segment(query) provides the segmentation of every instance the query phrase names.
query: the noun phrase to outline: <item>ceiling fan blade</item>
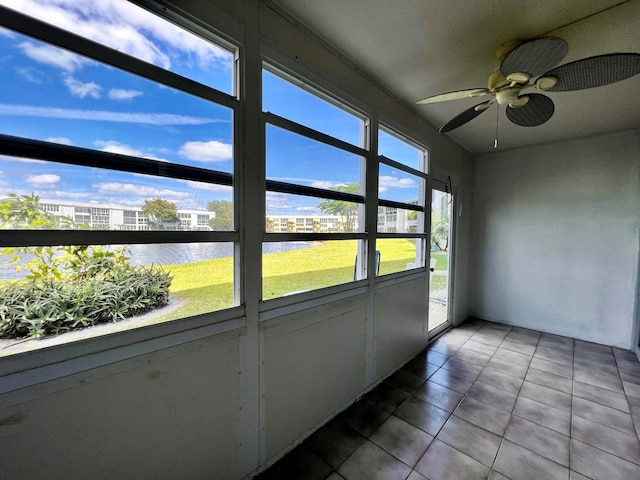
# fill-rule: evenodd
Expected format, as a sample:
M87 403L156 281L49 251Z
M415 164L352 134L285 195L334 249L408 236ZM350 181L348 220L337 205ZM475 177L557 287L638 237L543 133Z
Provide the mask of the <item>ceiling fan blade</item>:
M465 124L475 118L488 109L488 108L493 102L493 100L481 103L462 112L440 128L440 133L446 133Z
M508 119L516 125L528 127L541 125L550 119L554 112L554 105L552 100L547 96L539 94L528 94L529 99L527 103L519 107L507 107L506 112Z
M616 53L591 57L569 63L558 67L545 73L542 77L557 77L557 83L546 91L556 92L581 90L611 84L631 77L640 74L640 54L634 53Z
M501 73L506 77L516 72L527 73L529 76L534 77L539 75L558 64L566 55L568 51L568 45L566 41L558 37L540 37L523 43L514 49L506 55L500 67Z
M462 99L482 96L489 92L489 90L485 88L474 88L470 89L454 91L431 96L416 102L418 104L429 104Z

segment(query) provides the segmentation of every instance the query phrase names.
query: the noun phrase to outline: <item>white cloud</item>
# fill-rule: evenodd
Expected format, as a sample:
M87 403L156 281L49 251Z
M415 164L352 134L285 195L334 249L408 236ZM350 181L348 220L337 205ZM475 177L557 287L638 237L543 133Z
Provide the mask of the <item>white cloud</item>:
M191 199L191 194L184 192L163 188L150 187L145 185L127 183L111 182L101 183L93 184L91 187L101 194L119 197L126 196L130 196L141 197L146 199L153 198L161 198L169 200Z
M192 181L185 181L185 182L189 188L197 190L201 190L209 192L218 193L224 193L229 194L233 191L231 186L214 184L204 183Z
M158 160L166 161L166 160L159 158L152 154L141 151L143 150L136 149L128 145L119 142L114 140L103 141L99 140L94 142L96 146L98 146L100 150L106 152L151 159Z
M338 183L326 181L311 181L310 186L315 188L330 189L335 187L340 184Z
M80 98L84 98L87 96L94 98L100 98L102 89L102 87L94 82L83 82L78 80L71 76L66 76L63 81L69 90L71 94Z
M60 182L60 176L53 174L42 174L38 175L28 175L25 180L30 184L34 186L46 186L54 184Z
M379 187L384 188L399 188L403 189L408 188L415 188L417 184L416 181L410 178L400 178L392 176L379 176Z
M304 207L299 207L295 210L301 213L312 215L318 215L322 214L322 210L317 207L311 206L302 206Z
M128 2L114 0L86 1L71 2L64 0L4 0L3 4L60 27L109 46L113 48L164 68L169 68L173 60L180 56L185 56L196 61L201 66L213 65L221 58L230 58L228 53L208 42Z
M45 140L49 142L55 143L72 146L74 144L69 138L65 137L49 137Z
M29 116L48 118L58 118L74 120L86 120L103 121L127 123L136 123L158 125L200 125L214 123L228 123L228 120L217 119L208 117L195 117L182 115L159 113L120 112L97 110L85 110L29 106L29 105L0 104L0 115Z
M47 162L40 160L24 158L13 157L5 155L0 155L0 161L9 161L23 163L38 163L42 164L47 163Z
M3 36L9 38L14 38L16 35L13 31L6 28L0 26L0 36Z
M36 45L30 42L25 41L18 45L24 54L37 62L53 66L64 70L68 72L72 72L88 63L88 60L71 52L47 45Z
M201 142L197 141L190 142L187 142L182 146L178 152L180 156L196 161L209 162L216 162L225 161L231 159L233 155L233 150L232 145L216 141Z
M28 81L32 83L39 84L43 84L43 76L44 76L43 72L31 67L26 67L22 68L16 68L16 72L23 78Z
M108 97L113 100L130 100L139 96L143 96L143 92L134 90L118 89L111 89L108 94Z

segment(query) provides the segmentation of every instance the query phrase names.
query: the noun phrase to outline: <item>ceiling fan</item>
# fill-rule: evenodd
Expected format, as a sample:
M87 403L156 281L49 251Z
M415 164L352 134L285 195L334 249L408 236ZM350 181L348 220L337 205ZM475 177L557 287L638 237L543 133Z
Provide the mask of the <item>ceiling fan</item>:
M537 91L559 92L581 90L606 85L629 78L640 73L640 53L616 53L589 57L553 68L564 58L568 51L568 43L561 38L548 36L522 42L518 41L507 43L498 52L499 66L489 77L488 88L475 88L444 93L425 98L416 102L423 105L473 97L491 96L492 98L462 112L440 128L440 133L446 133L467 123L485 111L495 103L506 107L506 116L514 124L528 127L541 125L549 120L554 112L554 103L548 96L533 92Z

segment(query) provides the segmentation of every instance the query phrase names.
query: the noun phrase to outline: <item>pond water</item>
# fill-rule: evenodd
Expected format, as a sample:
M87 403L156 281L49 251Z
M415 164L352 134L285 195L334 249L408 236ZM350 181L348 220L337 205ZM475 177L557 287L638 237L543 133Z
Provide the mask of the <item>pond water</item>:
M182 264L233 256L233 243L200 243L178 244L162 244L128 245L132 265L143 265L158 264L163 265ZM314 242L280 242L263 244L263 254L289 251L314 247ZM0 256L0 280L10 280L22 278L27 275L29 271L15 272L15 265L5 265L11 258L7 256ZM33 257L23 255L23 262Z

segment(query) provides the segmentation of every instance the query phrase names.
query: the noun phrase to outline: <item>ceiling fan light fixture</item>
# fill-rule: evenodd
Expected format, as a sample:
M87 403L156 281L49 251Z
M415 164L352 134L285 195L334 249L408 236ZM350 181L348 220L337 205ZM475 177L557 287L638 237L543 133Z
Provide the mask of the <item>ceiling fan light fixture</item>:
M516 108L521 107L527 104L530 98L529 96L525 95L523 95L514 100L510 102L509 102L508 106L512 108Z
M556 84L558 80L556 77L552 76L544 76L539 78L538 78L535 84L537 89L545 91L550 89L554 87Z
M489 101L485 102L475 106L474 108L476 112L481 112L485 110L490 107L493 103L493 99Z
M531 77L528 73L524 72L514 72L509 74L506 78L509 82L513 82L522 84L526 84L529 80Z

